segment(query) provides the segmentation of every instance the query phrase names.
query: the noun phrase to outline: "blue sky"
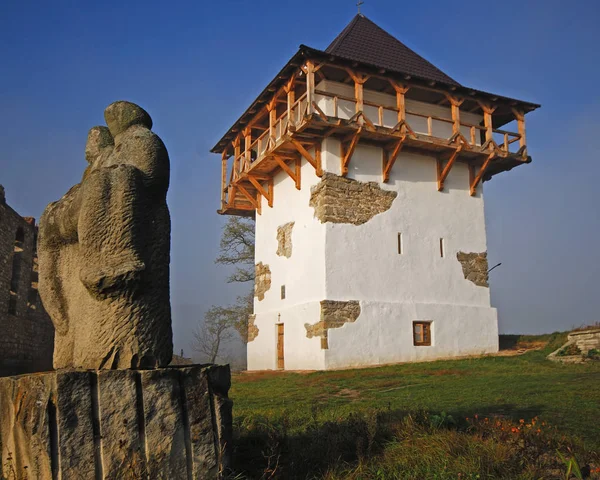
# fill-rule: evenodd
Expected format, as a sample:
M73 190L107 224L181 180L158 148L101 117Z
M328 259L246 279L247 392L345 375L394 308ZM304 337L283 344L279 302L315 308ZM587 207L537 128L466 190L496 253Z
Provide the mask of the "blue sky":
M168 199L173 219L172 248L172 295L176 349L189 350L190 331L211 304L231 301L239 291L223 282L227 273L214 265L223 218L215 213L219 205L220 160L208 151L302 43L323 49L356 14L355 0L305 0L301 3L263 0L207 2L119 1L89 2L56 0L52 2L2 2L0 9L0 183L6 187L8 203L23 215L39 217L46 204L57 199L80 180L85 164L83 153L88 129L103 122L103 109L114 100L125 99L141 104L153 117L156 130L169 148L172 165L172 181ZM365 0L363 13L458 81L468 86L543 104L541 109L528 116L528 144L533 163L496 177L485 185L489 262L504 264L491 273L492 301L499 311L501 333L546 332L600 320L596 303L600 270L597 180L600 176L599 120L600 36L600 2L543 0L489 2L461 1L400 2L393 0Z

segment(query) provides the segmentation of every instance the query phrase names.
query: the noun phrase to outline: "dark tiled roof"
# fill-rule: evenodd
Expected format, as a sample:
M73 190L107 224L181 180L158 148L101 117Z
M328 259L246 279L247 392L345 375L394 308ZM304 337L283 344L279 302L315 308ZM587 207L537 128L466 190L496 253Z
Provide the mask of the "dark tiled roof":
M450 77L361 14L357 14L347 26L327 48L325 52L359 62L372 65L396 72L403 73L424 79L454 85L461 85Z

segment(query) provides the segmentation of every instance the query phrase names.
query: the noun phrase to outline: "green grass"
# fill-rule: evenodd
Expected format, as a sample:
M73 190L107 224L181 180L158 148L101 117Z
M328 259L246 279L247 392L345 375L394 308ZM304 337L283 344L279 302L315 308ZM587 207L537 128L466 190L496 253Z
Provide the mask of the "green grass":
M600 447L600 363L594 362L578 365L563 365L545 360L546 355L564 343L565 333L543 336L523 336L505 339L510 344L545 342L545 348L516 356L499 356L387 366L353 370L305 373L238 374L233 377L230 395L234 402L234 427L236 434L236 471L247 473L248 478L412 478L397 473L411 471L404 460L398 457L398 450L408 451L402 436L411 437L410 445L422 443L462 446L465 450L455 455L448 449L435 450L438 460L415 467L418 474L433 478L457 478L443 475L444 471L457 473L456 466L442 468L441 459L462 464L474 463L464 471L477 478L517 478L527 470L504 477L502 471L512 460L497 467L492 465L495 458L503 458L504 441L470 436L471 427L465 418L499 418L518 425L521 419L528 423L534 417L555 427L549 438L561 438L583 455L595 455ZM431 433L431 416L441 412L453 421ZM324 436L337 444L332 455L327 444L314 451L311 445L319 444L318 438ZM312 453L309 459L294 449ZM414 429L406 427L407 418L412 420ZM491 462L486 468L480 463L486 459ZM427 420L417 422L419 415Z

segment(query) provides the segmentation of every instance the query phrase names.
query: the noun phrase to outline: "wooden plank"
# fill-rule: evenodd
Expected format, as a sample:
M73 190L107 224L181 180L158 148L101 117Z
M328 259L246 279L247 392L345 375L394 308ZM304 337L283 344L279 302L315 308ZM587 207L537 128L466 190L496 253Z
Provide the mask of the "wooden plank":
M496 157L496 152L492 152L487 158L483 164L479 171L475 176L470 186L470 195L473 196L476 194L477 187L483 176L485 172L489 166L493 158Z
M437 187L438 191L442 191L444 187L444 183L451 169L458 157L460 153L463 149L463 144L461 144L455 151L451 156L444 168L440 172L438 169ZM441 160L440 165L441 167Z
M239 190L248 200L254 207L254 208L258 208L257 200L256 200L254 196L249 193L247 189L240 184L237 185L237 186Z

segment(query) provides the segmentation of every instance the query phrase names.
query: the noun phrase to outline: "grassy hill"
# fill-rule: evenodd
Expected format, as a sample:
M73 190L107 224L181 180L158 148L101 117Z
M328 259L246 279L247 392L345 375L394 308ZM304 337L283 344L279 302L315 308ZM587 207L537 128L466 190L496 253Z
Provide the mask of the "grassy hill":
M303 373L281 372L244 373L233 376L231 396L234 402L235 458L238 478L354 478L358 479L445 478L565 478L566 468L556 450L590 468L592 478L600 478L600 456L600 364L565 365L548 362L544 356L564 343L567 334L554 334L543 336L505 336L500 343L508 348L543 347L517 356L495 356L340 371Z

